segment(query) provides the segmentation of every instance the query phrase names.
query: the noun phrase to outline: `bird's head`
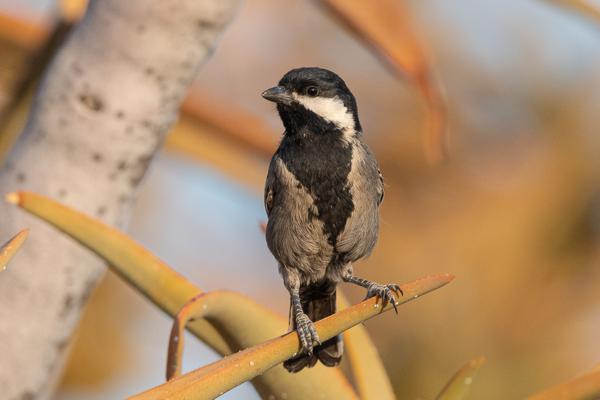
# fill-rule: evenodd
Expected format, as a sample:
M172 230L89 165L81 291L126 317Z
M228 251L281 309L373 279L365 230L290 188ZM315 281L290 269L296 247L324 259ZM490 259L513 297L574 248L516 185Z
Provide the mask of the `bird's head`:
M333 72L322 68L312 67L294 69L285 74L276 86L263 92L262 97L277 104L277 108L287 133L300 131L304 128L314 131L330 130L336 128L346 134L354 134L361 131L356 102L355 98L341 78Z

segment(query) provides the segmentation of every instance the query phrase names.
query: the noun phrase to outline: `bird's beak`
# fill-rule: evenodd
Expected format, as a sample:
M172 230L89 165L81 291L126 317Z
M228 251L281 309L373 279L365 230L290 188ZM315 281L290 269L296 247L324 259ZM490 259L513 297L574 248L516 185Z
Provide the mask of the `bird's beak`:
M287 105L291 104L293 100L291 93L284 87L280 86L276 86L266 90L262 93L262 97L270 101Z

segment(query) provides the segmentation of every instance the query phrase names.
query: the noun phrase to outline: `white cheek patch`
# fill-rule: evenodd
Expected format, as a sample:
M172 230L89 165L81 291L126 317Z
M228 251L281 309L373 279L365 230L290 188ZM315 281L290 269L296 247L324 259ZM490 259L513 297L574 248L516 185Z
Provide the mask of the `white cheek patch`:
M345 106L341 99L337 97L332 98L312 97L293 93L293 98L305 108L313 112L323 118L335 124L341 130L353 133L355 128L354 118L352 114Z

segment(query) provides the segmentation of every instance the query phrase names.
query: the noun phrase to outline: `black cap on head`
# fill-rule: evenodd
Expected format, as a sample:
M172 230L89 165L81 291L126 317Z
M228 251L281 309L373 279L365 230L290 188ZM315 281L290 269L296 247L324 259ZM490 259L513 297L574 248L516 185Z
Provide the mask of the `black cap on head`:
M342 78L332 71L323 68L315 67L303 67L290 70L282 77L277 86L263 92L262 96L266 99L277 103L279 112L285 125L292 116L287 114L294 113L295 110L304 106L297 101L298 96L306 98L324 98L339 99L352 116L354 121L354 128L359 131L361 130L358 114L356 101L353 95Z

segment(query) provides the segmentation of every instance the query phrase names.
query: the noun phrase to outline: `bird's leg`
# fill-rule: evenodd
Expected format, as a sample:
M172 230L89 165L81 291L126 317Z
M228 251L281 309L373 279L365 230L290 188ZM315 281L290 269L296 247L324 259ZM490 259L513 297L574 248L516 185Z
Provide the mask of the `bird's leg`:
M352 275L351 269L342 276L344 282L352 283L368 289L367 294L365 298L368 298L376 296L382 299L383 306L387 305L388 302L391 302L397 314L397 304L393 292L397 295L404 295L398 284L381 284L361 278Z
M299 293L299 288L295 287L290 289L291 301L291 307L296 328L302 348L303 352L310 355L312 354L314 346L321 344L313 322L310 319L304 312L302 306Z

